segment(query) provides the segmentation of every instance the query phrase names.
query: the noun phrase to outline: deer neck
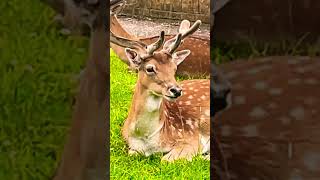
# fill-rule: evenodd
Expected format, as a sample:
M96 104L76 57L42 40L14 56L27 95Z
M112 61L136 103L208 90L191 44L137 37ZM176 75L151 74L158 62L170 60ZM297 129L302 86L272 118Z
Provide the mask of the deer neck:
M139 82L136 86L131 107L128 118L129 122L129 136L132 136L145 138L149 138L158 132L159 132L163 125L161 118L162 104L163 98L152 93L143 85Z
M108 73L106 57L107 59L107 49L106 45L107 39L107 35L103 28L99 28L92 32L90 46L89 57L86 64L86 68L81 78L79 90L73 114L73 120L72 125L67 143L65 145L61 163L56 173L55 180L62 179L68 174L76 176L81 174L87 177L80 179L90 179L94 176L100 177L102 179L106 179L106 154L103 150L108 137L106 130L108 128L106 124L108 121L107 110L109 105L107 96L108 92L107 84L109 83L107 77Z

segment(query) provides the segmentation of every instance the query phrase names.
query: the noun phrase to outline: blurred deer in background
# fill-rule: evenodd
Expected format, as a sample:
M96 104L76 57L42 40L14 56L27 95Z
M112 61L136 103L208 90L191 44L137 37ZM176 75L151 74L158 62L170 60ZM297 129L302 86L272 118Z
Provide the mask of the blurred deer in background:
M79 26L86 24L91 28L89 51L89 57L86 63L86 68L81 77L79 89L73 114L71 128L64 149L61 161L54 176L53 180L103 180L108 178L108 172L107 163L109 158L107 146L108 138L109 122L108 118L109 100L108 96L109 92L108 85L110 81L109 77L109 71L107 62L108 56L108 49L107 44L109 36L108 36L104 20L105 18L105 9L99 1L78 1L75 3L72 1L63 1L65 13L70 17L76 17L71 24ZM55 3L61 1L49 1Z
M125 122L122 133L129 146L129 154L141 153L147 156L157 152L161 152L166 153L162 160L173 161L181 158L185 158L191 160L194 155L209 153L210 141L210 95L209 88L210 84L209 80L187 80L183 81L178 84L175 79L175 73L179 64L183 62L190 53L190 50L186 50L176 51L182 40L196 31L201 24L198 20L190 29L190 21L184 20L181 24L179 32L176 36L165 43L161 51L156 51L161 48L164 41L164 32L162 32L157 41L146 48L137 47L136 49L126 48L125 51L131 65L138 69L138 81L136 85L131 106L128 117Z
M234 180L251 179L267 180L274 179L278 180L291 179L302 179L315 180L320 178L320 130L320 112L319 107L320 99L319 95L320 89L320 57L302 57L284 56L282 57L270 57L253 59L249 61L239 60L219 66L225 72L226 77L232 84L232 106L223 112L216 115L213 127L214 138L213 139L215 146L212 151L215 160L214 178L219 179L230 179Z

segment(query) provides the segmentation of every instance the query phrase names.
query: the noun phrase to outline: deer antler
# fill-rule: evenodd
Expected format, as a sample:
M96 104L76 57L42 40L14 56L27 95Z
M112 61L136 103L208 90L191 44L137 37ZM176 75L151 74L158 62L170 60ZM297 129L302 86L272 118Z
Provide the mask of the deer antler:
M176 50L186 37L192 34L200 28L201 22L202 21L198 20L190 27L190 22L187 20L183 20L181 23L179 30L179 33L173 38L169 40L164 44L163 49L168 51L171 54ZM180 40L177 39L180 38Z
M148 45L140 41L134 40L129 39L117 36L111 31L110 32L110 42L111 42L122 47L130 48L135 49L144 49L146 52L147 56L149 56L153 55L154 52L162 46L164 42L164 38L165 34L164 31L161 31L160 35L158 40L152 44Z
M163 45L164 41L165 32L163 31L161 31L159 38L156 42L148 46L147 47L147 54L149 55L153 55L153 53Z
M110 42L111 42L119 46L124 47L135 49L139 48L143 49L147 49L148 46L144 43L140 41L134 40L129 39L117 36L111 31L110 32Z
M126 0L110 0L110 15L114 15L117 14L123 10L125 3L126 5Z
M175 52L174 51L178 48L181 43L182 39L182 34L180 33L172 40L175 40L175 42L170 44L169 46L168 44L168 48L165 49L171 54Z

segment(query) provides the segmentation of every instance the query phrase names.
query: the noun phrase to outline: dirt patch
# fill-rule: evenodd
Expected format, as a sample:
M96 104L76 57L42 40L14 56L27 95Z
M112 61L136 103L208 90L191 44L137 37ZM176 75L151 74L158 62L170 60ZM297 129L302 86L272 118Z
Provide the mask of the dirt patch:
M179 26L181 21L165 20L158 20L146 18L147 19L128 18L130 17L119 16L118 18L120 23L130 34L134 34L135 36L139 36L146 37L159 35L160 31L164 30L166 34L175 34L178 32ZM199 29L195 34L203 37L207 37L210 38L210 26L206 24L202 24Z

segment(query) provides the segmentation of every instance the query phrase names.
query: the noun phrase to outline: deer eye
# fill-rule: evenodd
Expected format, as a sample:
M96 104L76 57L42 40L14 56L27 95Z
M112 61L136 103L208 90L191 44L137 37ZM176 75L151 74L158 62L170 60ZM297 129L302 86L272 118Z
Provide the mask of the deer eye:
M156 73L155 72L155 67L152 65L147 65L146 68L146 73L151 75L152 74Z

